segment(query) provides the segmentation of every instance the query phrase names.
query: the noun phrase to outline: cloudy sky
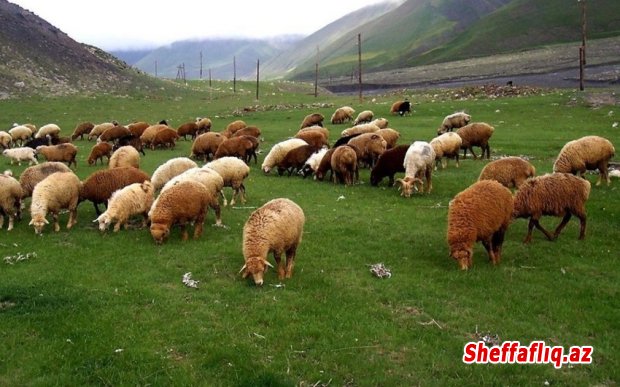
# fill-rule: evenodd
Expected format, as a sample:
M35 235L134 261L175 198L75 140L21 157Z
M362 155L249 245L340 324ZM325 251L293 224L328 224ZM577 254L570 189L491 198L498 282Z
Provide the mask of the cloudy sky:
M8 0L40 16L79 42L90 44L107 50L128 49L159 46L186 39L216 37L250 37L263 38L286 34L297 34L308 35L347 14L368 5L379 3L386 0L313 0L309 1L255 0L176 0L163 2L150 0Z

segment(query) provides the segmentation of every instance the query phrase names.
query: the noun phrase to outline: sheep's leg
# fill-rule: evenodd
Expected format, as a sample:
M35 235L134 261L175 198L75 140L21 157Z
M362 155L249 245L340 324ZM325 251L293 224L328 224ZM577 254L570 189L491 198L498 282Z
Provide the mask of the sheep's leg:
M538 219L531 218L530 221L531 224L532 222L534 226L542 232L544 233L547 238L547 239L552 241L555 239L553 235L552 235L545 229L540 224ZM531 239L531 234L530 236L530 241Z
M456 167L458 168L460 166L459 161L459 152L457 152L455 156L456 162Z
M293 270L297 247L296 246L289 249L286 253L286 264L285 277L287 278L291 278Z
M4 222L4 216L0 211L0 230L3 226ZM10 221L10 216L9 218L9 223Z
M281 253L279 252L275 252L275 250L273 254L277 265L278 274L278 278L281 280L285 278L285 269L283 263L282 265L281 257Z
M555 230L552 241L553 240L557 239L557 238L569 221L572 215L570 212L567 212L564 216L562 220Z
M187 241L188 239L188 233L186 229L186 225L187 224L183 223L179 225L181 231L182 237L182 241Z
M201 237L203 231L204 215L197 219L194 228L194 233L193 238L196 239L200 238L200 235Z
M586 214L584 213L575 213L575 217L576 216L579 218L580 222L580 229L579 240L583 240L585 238L586 226Z
M215 213L216 221L215 225L218 226L222 226L221 213L221 208L217 200L213 200L215 201L209 206L214 210Z
M141 227L142 228L143 228L147 227L148 223L148 211L146 211L142 213L143 217L143 221Z
M482 240L482 243L487 252L490 261L494 264L496 263L496 259L492 243L491 238L490 238L486 240Z
M117 221L114 227L113 231L116 232L120 231L121 225L124 223L120 220L118 221ZM125 224L125 229L127 228L127 224Z
M67 225L67 229L71 229L77 222L76 217L77 219L77 209L75 208L73 209L71 209L69 213L69 219Z
M474 151L473 148L473 146L469 147L469 149L475 161L476 159L477 161L477 156ZM482 150L481 158L484 154L484 150Z
M431 192L432 188L432 168L428 167L427 167L425 172L425 176L427 184L426 192L429 193Z
M608 164L605 160L598 165L599 173L599 178L596 184L597 186L600 185L602 180L605 179L606 182L609 187L610 183L610 178L608 174Z
M223 206L226 206L227 204L227 200L224 193L223 188L221 192L220 190L221 197L222 195L223 202Z
M500 262L501 258L502 246L504 241L505 233L507 228L502 228L492 235L492 245L494 252L495 258L496 260L492 263L497 264Z
M94 206L97 217L102 214L101 213L101 212L99 208L98 209L98 204L97 202L93 202L93 206Z
M59 232L60 231L60 227L58 217L59 217L58 213L51 213L52 217L54 226L54 230L55 232Z

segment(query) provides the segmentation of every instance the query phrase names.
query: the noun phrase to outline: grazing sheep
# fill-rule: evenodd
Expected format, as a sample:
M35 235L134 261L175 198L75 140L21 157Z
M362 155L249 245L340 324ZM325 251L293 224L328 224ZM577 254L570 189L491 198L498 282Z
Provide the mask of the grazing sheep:
M4 149L8 149L10 146L13 140L12 136L8 133L4 131L0 131L0 147L2 147Z
M59 137L60 133L61 130L59 126L55 124L49 124L42 126L37 132L34 137L37 138L43 138L47 136L48 135L52 137Z
M463 158L466 158L467 149L469 149L475 160L477 157L473 150L473 146L478 146L482 149L481 158L484 158L485 152L486 152L487 159L490 159L490 149L489 140L495 129L487 123L479 122L469 124L458 129L456 133L461 137L462 141L461 149L464 149Z
M300 129L301 129L313 126L323 126L324 117L322 114L318 113L314 113L307 115L303 120L300 127Z
M26 142L24 146L24 147L28 147L36 150L36 148L42 145L52 145L52 140L51 136L47 136L42 138L38 138L32 139Z
M158 132L169 128L167 125L163 124L158 124L147 127L140 136L140 140L142 141L143 145L143 146L150 147L155 137L155 136Z
M7 231L11 231L13 228L15 218L20 219L21 217L21 202L23 195L23 190L20 184L12 175L12 171L6 171L2 174L0 174L0 230L4 224L4 216L8 216L8 226Z
M305 162L301 169L297 172L305 178L310 175L315 173L322 159L327 152L329 148L322 148L312 154Z
M23 191L23 197L26 198L31 196L35 186L46 177L57 172L71 172L71 169L63 163L59 162L43 162L43 163L26 168L20 176L19 181Z
M251 136L258 139L261 135L261 131L258 127L254 126L250 126L243 128L236 131L232 136L233 137L246 136Z
M147 122L139 121L141 122L134 122L126 126L133 136L140 138L140 137L147 128L152 125Z
M146 155L144 151L142 142L138 136L130 135L119 138L117 142L113 145L112 150L115 151L123 146L131 146L144 156Z
M238 196L241 203L246 203L244 179L248 177L250 170L246 163L239 159L234 157L224 157L210 162L203 166L203 168L209 168L214 170L219 173L223 180L225 187L231 187L233 190L233 194L230 201L231 208L235 203L235 198ZM222 190L223 205L227 206L227 201L223 191Z
M404 163L405 171L405 178L396 180L399 185L399 189L401 189L401 196L410 197L414 189L419 192L426 185L425 192L430 193L432 189L432 173L436 156L432 146L428 143L423 141L416 141L410 145L405 155ZM419 189L416 184L420 185Z
M238 157L248 163L250 162L252 157L257 161L256 149L258 145L258 141L255 137L246 135L242 136L234 137L225 140L220 143L213 157L215 160L224 157Z
M328 139L325 133L325 131L317 129L306 129L300 130L295 136L295 138L303 139L306 143L314 148L315 151L323 147L329 147Z
M21 165L21 161L29 161L29 165L35 164L39 164L35 156L36 154L36 150L32 148L28 147L21 147L17 148L7 149L3 150L2 155L11 159L11 165L13 165L14 161L17 161L18 165Z
M473 263L473 245L478 241L482 242L488 254L490 262L497 265L501 259L501 251L505 233L510 223L513 209L513 197L510 190L493 180L484 180L475 183L455 196L449 203L448 216L447 242L450 249L450 257L457 261L461 270L470 269Z
M369 133L373 133L378 131L380 130L379 126L376 125L372 123L368 123L366 124L362 124L354 126L350 128L346 129L341 132L341 137L345 137L357 134Z
M229 138L233 136L237 131L243 128L247 127L247 125L244 121L240 120L236 120L228 124L224 131L221 133L225 136Z
M176 131L179 136L179 137L183 137L184 140L187 140L187 136L189 135L192 141L196 138L198 130L198 126L197 122L188 122L179 126Z
M140 156L138 151L132 146L123 146L114 151L109 160L109 168L129 167L139 168L140 162Z
M42 154L47 161L51 161L66 162L70 168L72 163L76 168L77 166L76 157L78 150L76 146L70 143L65 144L53 145L48 146L44 145L37 147L36 150L37 154Z
M154 137L150 145L152 150L156 149L158 147L163 147L167 148L174 149L176 144L176 141L179 137L178 133L174 129L170 128L166 128L157 132Z
M573 215L577 216L580 221L580 229L579 240L584 239L586 228L586 213L585 204L589 196L591 186L589 181L567 173L555 173L543 175L526 180L515 194L513 218L529 218L528 231L524 243L530 243L532 236L532 230L535 225L550 240L555 240ZM544 215L564 217L552 235L540 225L539 220Z
M108 164L112 153L113 149L112 145L106 142L101 142L103 143L98 143L93 146L87 160L88 164L91 165L96 164L98 160L102 160L101 161L102 166L104 161L103 158L106 157Z
M492 161L485 166L482 170L478 180L493 180L497 181L508 188L519 188L527 179L535 176L535 167L529 162L519 157L513 157L506 157Z
M373 112L369 110L365 110L365 111L360 112L355 120L354 119L353 125L355 126L364 123L368 123L372 121L374 117L374 113Z
M383 129L388 128L389 124L388 120L384 118L376 118L369 123L372 124L373 124L380 128L378 129Z
M33 134L32 130L28 127L24 125L18 125L8 130L8 133L11 135L13 144L17 145L18 141L20 146L23 146L25 142L33 138Z
M76 126L71 137L72 140L76 140L79 136L80 140L83 140L84 135L88 135L95 125L91 122L82 122Z
M128 128L118 125L107 129L98 137L97 142L114 142L121 138L132 135Z
M100 215L92 222L98 222L100 231L105 231L111 223L116 222L113 231L118 232L123 224L127 229L127 223L131 216L143 214L143 222L141 227L146 227L148 219L148 214L154 199L154 192L153 187L150 181L147 180L141 183L134 183L126 186L114 192L109 199L106 211Z
M610 180L608 173L608 167L609 161L615 154L615 150L613 144L605 138L598 136L586 136L576 140L570 141L563 146L554 164L552 171L576 174L582 176L588 170L593 170L598 169L600 173L596 185L599 186L604 178L609 186Z
M117 123L115 122L107 122L99 124L94 125L94 126L89 133L87 138L88 140L89 141L93 139L98 139L101 134L108 129L109 129L117 125Z
M302 240L303 230L305 222L305 216L301 207L289 199L283 198L278 198L270 201L254 211L249 217L244 226L242 248L245 263L241 269L242 277L246 278L251 275L256 285L260 286L264 283L263 276L268 266L274 267L267 260L268 255L272 252L278 268L278 276L280 280L292 277L297 250ZM280 261L282 253L286 254L286 264Z
M169 180L189 169L197 167L197 163L186 157L176 157L168 160L157 167L153 173L151 180L155 191L159 191Z
M193 158L202 158L206 162L210 160L217 150L219 145L227 138L220 133L212 132L208 132L197 136L192 145L190 157Z
M332 115L330 120L332 124L342 124L353 120L353 115L356 111L352 108L347 106L343 106L335 110L335 111Z
M333 154L336 149L342 146L345 146L346 144L345 144L329 149L325 152L316 169L314 175L315 180L323 181L328 172L330 172L330 180L332 176L333 178L333 173L331 163L331 159Z
M394 147L397 143L400 137L400 133L397 131L391 128L383 128L376 132L375 133L380 135L386 142L386 149L390 149Z
M205 133L211 131L212 123L212 122L209 118L205 118L197 117L196 121L198 129L197 130L197 134L200 134Z
M70 137L64 136L62 137L55 137L51 138L51 145L56 145L73 143Z
M446 132L431 140L430 143L434 150L436 155L435 171L440 163L443 169L447 167L447 158L456 158L456 166L459 167L459 154L462 144L462 139L456 132Z
M150 179L149 175L139 169L132 167L117 167L119 168L99 170L93 173L84 180L82 189L80 193L80 201L90 200L93 204L98 217L101 213L98 205L103 204L107 206L107 201L115 191L133 183L140 183Z
M457 129L462 127L468 125L471 119L471 116L463 112L456 112L445 117L440 127L437 131L438 135L448 132L452 131L453 129Z
M311 126L309 127L303 128L301 129L297 132L295 137L296 137L300 134L307 132L313 132L317 131L322 133L327 140L329 140L330 134L329 129L326 128L321 126Z
M58 220L59 210L68 209L70 214L66 229L71 229L77 222L77 210L82 184L77 176L72 172L57 172L48 176L36 185L33 192L31 206L30 210L31 214L31 220L29 224L33 226L36 234L41 234L45 225L49 223L46 218L47 214L51 213L54 223L54 231L57 232L61 229Z
M288 152L285 156L277 165L277 170L279 175L281 175L286 171L290 177L293 172L301 170L305 163L312 154L318 149L311 145L304 145L293 149Z
M154 207L151 212L151 222L150 231L154 241L158 244L165 242L169 235L171 227L175 225L179 225L182 232L182 241L188 240L188 234L186 230L186 224L194 223L194 239L198 238L202 235L204 221L208 205L213 199L209 191L203 184L190 180L186 180L176 184L160 194Z
M341 137L334 143L333 148L337 148L336 147L348 144L351 139L358 136L362 134L363 133L359 133L357 134L350 135L342 137Z
M404 161L406 153L409 148L409 145L399 145L395 147L387 150L380 155L371 171L370 178L370 182L372 186L376 186L383 180L384 176L389 178L389 186L394 186L394 174L401 172L405 172Z
M386 149L387 143L382 136L376 133L364 133L351 139L348 144L358 149L357 160L360 164L369 166L372 168L378 158Z
M345 145L335 149L330 160L333 176L334 184L342 183L348 186L353 185L355 180L359 180L358 169L357 162L358 164L357 154L354 148L350 146Z
M392 104L390 111L391 114L398 114L401 116L403 116L408 113L411 113L411 106L410 102L406 99L403 101L396 101L396 102Z
M262 164L261 169L265 174L268 174L272 168L276 166L286 155L289 151L293 149L304 145L308 145L306 141L296 138L285 140L275 144L271 149L265 158Z

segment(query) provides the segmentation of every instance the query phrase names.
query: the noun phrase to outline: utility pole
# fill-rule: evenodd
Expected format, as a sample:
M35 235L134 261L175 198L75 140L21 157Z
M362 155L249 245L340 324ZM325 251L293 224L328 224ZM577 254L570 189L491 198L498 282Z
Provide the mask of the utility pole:
M359 98L360 104L363 100L362 91L362 64L361 43L361 33L358 33L358 73L359 93Z
M233 92L236 93L236 56L234 56L233 59Z
M314 95L316 99L318 95L318 87L319 67L319 47L317 44L317 52L315 66L315 82Z
M581 3L582 23L581 29L582 37L582 44L579 50L580 76L580 90L583 91L584 89L584 77L586 61L586 0L578 0L579 3Z
M260 63L259 59L257 59L257 63L256 72L257 76L256 81L256 99L258 102L259 98L259 63Z
M200 71L199 76L200 80L202 80L203 74L203 55L201 50L200 52Z

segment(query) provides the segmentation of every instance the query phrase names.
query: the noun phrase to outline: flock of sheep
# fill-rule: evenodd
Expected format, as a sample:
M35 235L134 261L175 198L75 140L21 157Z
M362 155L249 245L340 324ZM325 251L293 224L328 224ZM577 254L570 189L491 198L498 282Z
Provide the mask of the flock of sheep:
M135 216L142 216L142 227L148 226L155 243L165 243L173 226L181 226L183 240L189 238L185 225L194 224L193 238L200 237L208 209L215 211L216 225L222 225L220 204L233 206L237 200L245 202L245 179L249 176L252 157L256 164L261 130L240 120L231 122L222 133L212 132L209 118L199 118L174 129L164 121L154 125L143 122L122 126L115 122L96 125L89 123L78 124L71 137L62 137L58 126L51 123L38 129L29 125L18 125L6 132L0 132L0 145L4 148L3 155L16 162L27 161L31 164L16 180L8 170L0 176L0 228L8 215L8 230L14 228L14 219L20 219L24 199L31 197L30 224L40 234L49 223L47 216L51 215L54 230L59 231L58 215L61 210L69 211L68 230L77 222L77 205L84 201L92 201L100 230L105 231L112 223L116 233ZM332 124L351 124L330 147L330 131L323 126L324 116L318 112L305 116L295 137L275 143L264 158L261 167L263 173L311 175L317 180L324 180L329 173L334 183L353 184L359 179L359 168L370 168L370 184L376 186L386 177L408 198L415 192L432 192L432 173L440 165L445 168L447 158L455 158L458 168L461 148L465 157L468 150L477 158L472 147L481 147L481 157L490 158L490 139L495 129L485 122L471 122L471 116L461 111L445 117L434 139L398 146L399 132L388 127L388 119L376 118L371 110L362 111L354 120L354 109L345 106L336 109L330 120ZM454 197L449 206L447 240L451 255L463 270L471 267L474 243L481 241L492 262L499 263L504 235L512 219L517 217L530 218L525 242L530 242L534 226L551 239L556 238L573 214L581 221L580 240L585 236L586 220L585 203L590 193L590 182L580 177L586 170L599 169L599 185L604 178L609 185L608 164L616 151L610 141L599 136L588 136L568 143L561 150L553 167L554 173L536 177L534 167L526 160L516 157L507 157L489 162L482 171L478 181ZM240 271L244 278L251 275L257 285L263 284L263 273L270 264L267 255L273 251L280 279L292 276L296 251L302 238L305 217L302 209L288 198L273 199L252 213L244 226L242 247L245 263ZM188 136L193 140L190 157L174 157L158 166L151 176L140 169L140 154L144 154L144 148L174 148L176 140ZM89 165L106 162L109 168L96 171L81 182L70 168L76 161L77 148L71 141L85 137L97 140L87 159ZM553 234L544 229L538 221L542 215L562 216L562 221ZM398 101L391 107L391 114L410 114L409 101ZM232 187L233 193L229 203L224 194L224 187ZM40 153L47 161L39 164L37 158ZM200 168L194 159L202 160L206 163ZM396 173L404 173L404 177L394 180ZM282 253L286 255L286 263L280 261ZM103 213L100 204L107 206Z

